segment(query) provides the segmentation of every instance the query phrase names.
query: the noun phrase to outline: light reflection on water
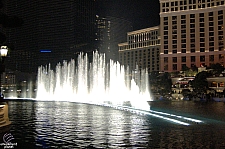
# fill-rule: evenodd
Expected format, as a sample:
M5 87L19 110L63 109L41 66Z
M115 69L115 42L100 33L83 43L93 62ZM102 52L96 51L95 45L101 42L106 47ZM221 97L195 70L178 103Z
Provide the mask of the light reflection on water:
M43 102L23 101L19 102L13 101L9 101L9 117L12 122L12 126L10 132L15 138L14 142L17 142L19 148L102 148L170 148L221 148L225 147L225 143L224 139L225 135L225 127L223 119L221 119L221 123L217 123L221 117L225 116L225 105L221 103L198 105L192 102L187 103L177 102L152 102L151 107L156 109L174 113L179 112L180 114L196 116L205 120L205 124L185 126L172 123L166 121L158 118L145 115L139 115L126 111L122 111L111 108L93 105L64 102ZM216 121L211 121L213 117L213 113L205 113L203 113L210 109L217 114ZM198 107L201 107L196 110L192 110ZM207 114L210 119L208 122L207 116ZM182 112L182 106L184 110Z

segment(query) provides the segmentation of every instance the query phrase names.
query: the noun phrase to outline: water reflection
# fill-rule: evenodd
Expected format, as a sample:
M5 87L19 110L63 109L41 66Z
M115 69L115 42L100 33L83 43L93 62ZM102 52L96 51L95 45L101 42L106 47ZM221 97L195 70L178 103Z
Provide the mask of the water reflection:
M223 120L217 119L220 117L225 116L224 107L220 104L214 106L209 104L202 105L190 102L186 103L179 102L173 103L158 102L151 105L153 109L163 110L165 112L169 112L190 115L202 118L207 122L204 124L197 124L186 126L175 124L158 118L145 115L139 115L126 111L122 111L111 108L91 105L65 102L44 102L22 101L24 102L9 101L9 115L12 125L9 132L13 135L17 143L19 148L86 148L153 148L221 148L225 147L224 139L225 129L225 125L223 125ZM205 113L209 108L217 114L216 121L211 121L213 113L207 115ZM193 112L195 107L204 106L204 108L195 109L196 114ZM222 123L216 123L220 120Z
M149 134L147 130L149 130L150 124L145 122L142 116L134 115L129 112L121 111L105 107L102 107L85 104L77 104L65 102L51 102L48 104L44 102L39 102L37 106L35 126L37 134L36 138L37 146L41 147L52 146L52 144L57 144L61 146L72 147L77 143L77 147L100 147L104 148L106 147L113 148L119 146L130 146L137 145L142 146L148 142L147 138ZM141 129L146 131L140 134Z

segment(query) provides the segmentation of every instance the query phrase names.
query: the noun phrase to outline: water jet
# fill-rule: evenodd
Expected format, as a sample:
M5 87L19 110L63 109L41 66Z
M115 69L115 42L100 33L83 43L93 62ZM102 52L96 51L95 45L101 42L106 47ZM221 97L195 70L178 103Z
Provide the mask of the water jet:
M105 102L109 102L113 105L123 105L126 100L130 102L132 107L143 110L150 110L149 104L146 102L151 100L151 97L149 89L148 74L146 70L138 70L131 72L128 67L121 65L117 62L110 60L110 62L106 63L104 54L99 54L98 52L94 52L92 62L89 62L87 54L80 53L76 62L73 58L70 62L64 61L62 64L58 63L54 72L50 64L47 66L41 66L38 68L37 87L38 85L36 100L44 100L62 101L77 102L97 104L104 104Z

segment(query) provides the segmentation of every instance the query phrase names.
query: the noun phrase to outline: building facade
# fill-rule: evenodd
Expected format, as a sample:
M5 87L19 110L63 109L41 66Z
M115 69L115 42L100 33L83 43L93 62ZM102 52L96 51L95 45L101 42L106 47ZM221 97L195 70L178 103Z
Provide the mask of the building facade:
M129 66L130 71L131 70L135 70L137 65L139 69L147 69L149 73L150 72L155 71L159 71L160 67L159 55L160 49L160 41L159 30L159 26L154 26L156 27L152 27L134 31L130 32L127 33L127 42L118 44L119 48L119 59L120 63L126 66Z
M131 22L125 19L113 17L109 16L103 17L96 15L96 26L97 28L96 37L97 51L101 52L99 53L104 53L106 54L106 58L107 60L111 59L115 61L118 61L119 56L118 51L118 43L120 43L122 41L126 41L126 33L132 31L132 27Z
M4 5L3 10L7 15L12 16L16 15L24 20L22 27L11 29L4 29L7 37L7 43L15 48L10 53L10 57L5 60L9 62L5 65L12 70L18 70L24 72L36 72L38 66L50 63L54 66L55 64L64 60L69 60L76 57L78 53L92 51L95 49L95 19L97 2L94 0L74 0L62 1L60 0L46 1L8 0L3 0ZM48 50L52 53L42 53L41 50Z
M160 60L161 64L160 67L160 71L171 72L179 71L186 66L190 68L194 66L200 67L201 66L209 66L214 63L219 63L225 66L225 60L224 58L225 54L224 43L225 30L224 26L225 14L225 9L224 0L160 0L160 33L161 37Z
M218 76L208 77L207 79L208 83L208 87L211 89L215 90L217 92L224 92L225 90L225 72L222 73Z

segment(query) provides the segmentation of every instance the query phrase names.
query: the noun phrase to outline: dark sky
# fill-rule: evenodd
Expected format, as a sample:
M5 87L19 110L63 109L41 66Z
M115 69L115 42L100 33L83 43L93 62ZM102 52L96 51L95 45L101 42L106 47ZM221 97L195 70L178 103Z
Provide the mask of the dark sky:
M100 2L100 10L104 12L107 15L117 17L124 18L132 22L133 26L133 30L136 30L154 26L159 25L159 0L99 0Z

